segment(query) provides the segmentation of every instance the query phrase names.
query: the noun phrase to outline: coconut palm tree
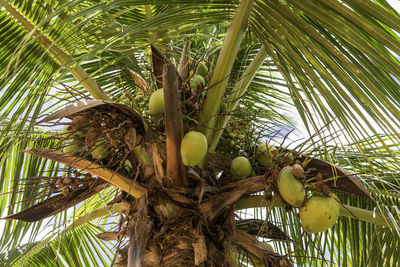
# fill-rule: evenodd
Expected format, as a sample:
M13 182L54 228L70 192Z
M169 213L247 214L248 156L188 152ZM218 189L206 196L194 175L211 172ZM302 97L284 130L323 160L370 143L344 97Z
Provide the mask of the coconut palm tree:
M400 16L386 1L277 0L205 1L137 0L83 1L21 1L0 2L0 107L1 111L0 156L1 220L0 257L5 266L106 266L110 265L131 266L293 266L375 266L379 264L395 267L399 261L399 128ZM317 212L310 214L305 211L311 200L319 199L331 203L327 212L337 220L317 230L306 223L308 217L317 216L311 223L323 221L323 216ZM251 167L242 174L243 166L231 167L233 159L241 155L249 160ZM198 132L189 147L180 142L188 131ZM283 187L284 171L290 170L291 183ZM162 87L161 99L151 100L153 92ZM301 197L300 205L290 200L294 195ZM205 155L199 153L205 145Z

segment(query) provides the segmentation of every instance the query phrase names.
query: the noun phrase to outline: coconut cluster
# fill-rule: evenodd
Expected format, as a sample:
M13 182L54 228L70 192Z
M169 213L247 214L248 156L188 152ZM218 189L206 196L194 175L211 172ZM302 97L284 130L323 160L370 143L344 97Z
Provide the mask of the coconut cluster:
M183 84L182 89L183 87L185 92L181 92L182 98L182 105L181 109L184 111L193 109L196 110L198 109L198 104L200 103L200 99L205 96L206 86L206 78L208 74L208 67L204 63L200 62L197 66L196 71L191 77L187 84ZM151 93L148 102L148 114L155 116L164 114L164 92L163 88L159 88Z
M328 192L321 193L319 192L307 199L307 193L304 185L307 184L305 172L301 164L295 162L292 166L289 165L282 168L277 175L276 180L271 183L277 188L275 190L288 205L295 208L299 208L299 215L301 223L306 232L312 233L316 233L324 231L328 229L334 225L338 219L340 210L340 203L338 198L334 193ZM255 156L259 164L265 168L272 171L276 169L277 165L277 158L283 157L275 147L266 143L262 143L257 147ZM241 178L247 177L254 173L250 162L246 157L240 156L234 159L231 164L231 173L235 176Z
M141 144L143 140L144 131L142 123L136 120L131 116L122 112L120 108L109 105L102 105L80 111L68 117L72 120L68 124L64 126L60 135L63 140L62 152L90 160L100 162L107 166L122 169L127 172L132 168L132 164L127 159L130 152L137 155L140 160L143 154Z
M302 182L298 179L304 179L305 177L302 167L298 164L294 164L294 166L288 166L283 168L280 172L277 179L277 184L279 191L279 193L283 200L293 207L299 207L299 214L301 223L305 231L311 233L316 233L324 231L333 226L339 218L340 204L338 197L334 193L330 193L327 195L315 195L306 200L306 192Z
M75 172L74 175L76 177L70 176L64 176L56 178L55 180L50 182L49 185L50 193L53 193L60 192L65 196L69 194L72 191L89 187L91 183L95 182L95 178L92 178L91 174L87 173L83 174L84 178L80 177L83 175L79 172Z

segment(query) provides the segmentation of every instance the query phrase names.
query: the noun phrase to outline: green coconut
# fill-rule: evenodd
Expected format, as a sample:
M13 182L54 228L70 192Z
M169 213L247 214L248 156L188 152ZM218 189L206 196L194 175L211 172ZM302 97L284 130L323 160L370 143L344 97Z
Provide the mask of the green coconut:
M82 131L78 130L79 131L69 130L68 128L69 126L67 125L62 128L62 136L67 137L67 138L70 137L74 136L75 137L81 137L85 135L86 134Z
M257 159L260 163L262 165L266 167L270 166L270 165L272 162L273 153L276 149L275 147L271 145L267 145L266 143L261 143L263 144L258 145L257 150Z
M239 156L234 159L231 164L231 171L233 175L240 177L247 177L251 174L252 170L252 167L250 161L246 158L242 156Z
M98 142L97 142L93 149L92 148L91 153L92 157L98 160L104 159L105 158L109 156L111 152L109 148L101 141L100 141Z
M154 115L159 114L163 114L164 112L164 93L162 88L161 88L152 93L149 100L149 113Z
M187 166L196 166L203 159L206 154L208 146L206 137L201 132L193 131L189 131L183 138L181 144L181 155L183 163Z
M278 176L277 183L279 192L282 198L293 207L299 207L303 204L305 197L305 191L302 185L298 179L294 176L292 166L287 166L281 170Z
M316 233L324 231L328 229L334 225L337 221L339 217L340 209L340 203L338 202L338 198L335 194L331 193L329 197L323 196L316 196L309 199L300 210L300 217L301 223L306 232L312 233Z
M67 128L70 126L66 125L62 127L61 132L62 132L61 136L65 138L68 138L73 136L73 132ZM71 139L70 141L72 141Z
M69 139L68 141L67 139L65 146L63 148L63 153L70 153L72 154L78 151L82 146L82 144L78 142L74 139Z
M227 107L226 103L222 103L220 106L220 113L225 113L227 109Z
M205 81L203 77L200 75L195 75L190 81L190 86L193 90L196 89L197 85L201 85L200 84L204 86L205 85Z
M205 77L207 75L208 71L208 70L207 66L203 63L200 62L197 67L196 73L199 75L202 75L200 76Z

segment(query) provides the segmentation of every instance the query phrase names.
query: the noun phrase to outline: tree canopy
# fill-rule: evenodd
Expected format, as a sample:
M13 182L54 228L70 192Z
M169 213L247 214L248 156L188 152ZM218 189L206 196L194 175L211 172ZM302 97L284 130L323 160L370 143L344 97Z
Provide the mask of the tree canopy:
M274 146L287 157L289 150L298 153L292 157L305 162L315 159L308 167L307 185L315 186L313 170L320 168L326 182L340 198L341 210L338 222L328 230L318 234L305 233L297 214L298 210L282 202L277 193L268 186L244 194L234 201L236 231L244 231L241 240L235 239L230 258L239 266L258 265L259 249L251 246L250 237L272 245L276 254L285 256L299 266L375 266L381 264L395 266L400 261L399 195L400 14L384 0L137 1L138 0L80 1L4 1L0 3L0 213L2 217L15 215L54 196L53 188L57 179L76 175L74 161L62 160L54 150L62 151L66 146L61 127L71 122L62 118L76 119L75 113L64 113L50 123L49 114L77 101L88 101L91 98L116 103L103 106L94 100L93 107L99 114L124 114L114 119L115 124L130 112L137 136L142 135L144 140L147 127L159 137L158 144L167 142L166 150L158 153L170 156L166 137L179 135L179 127L168 127L168 115L163 119L148 113L149 96L157 88L172 84L157 74L173 73L183 86L178 89L182 97L182 129L203 131L208 143L208 163L214 152L229 162L242 154L256 162L256 144L266 143ZM145 190L150 190L147 183L143 191L138 187L136 197L131 191L133 181L127 181L124 189L122 175L135 177L134 164L128 167L119 157L119 164L97 160L98 168L122 170L121 179L109 186L97 179L86 200L71 202L71 208L60 207L47 219L34 222L8 220L0 222L4 233L0 236L0 260L8 266L49 265L100 266L115 263L117 253L128 241L112 241L103 233L112 232L121 225L119 213L126 208L115 199L123 191L139 199ZM213 182L198 177L197 183L204 183L226 191L233 188L232 184L244 186L250 183L255 187L267 174L274 176L273 169L254 168L252 177L224 183L224 171L214 176ZM133 157L140 158L140 164L151 158L157 176L166 163L158 163L154 146L136 152L131 148ZM207 68L204 82L190 89L198 64L204 64ZM336 177L340 175L358 180L350 188L337 184ZM203 174L207 161L192 169ZM295 164L280 157L280 164ZM41 154L33 149L53 149ZM185 166L183 172L196 177ZM262 230L275 229L275 235ZM202 194L207 195L207 187L202 187ZM196 195L200 207L202 198ZM132 134L127 128L125 136ZM157 53L161 64L157 65Z

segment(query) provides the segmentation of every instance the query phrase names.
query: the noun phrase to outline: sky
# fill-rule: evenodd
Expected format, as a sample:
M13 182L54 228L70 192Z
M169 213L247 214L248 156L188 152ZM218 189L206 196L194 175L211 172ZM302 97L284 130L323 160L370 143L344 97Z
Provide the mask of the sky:
M399 12L400 12L400 0L387 0L387 2Z

